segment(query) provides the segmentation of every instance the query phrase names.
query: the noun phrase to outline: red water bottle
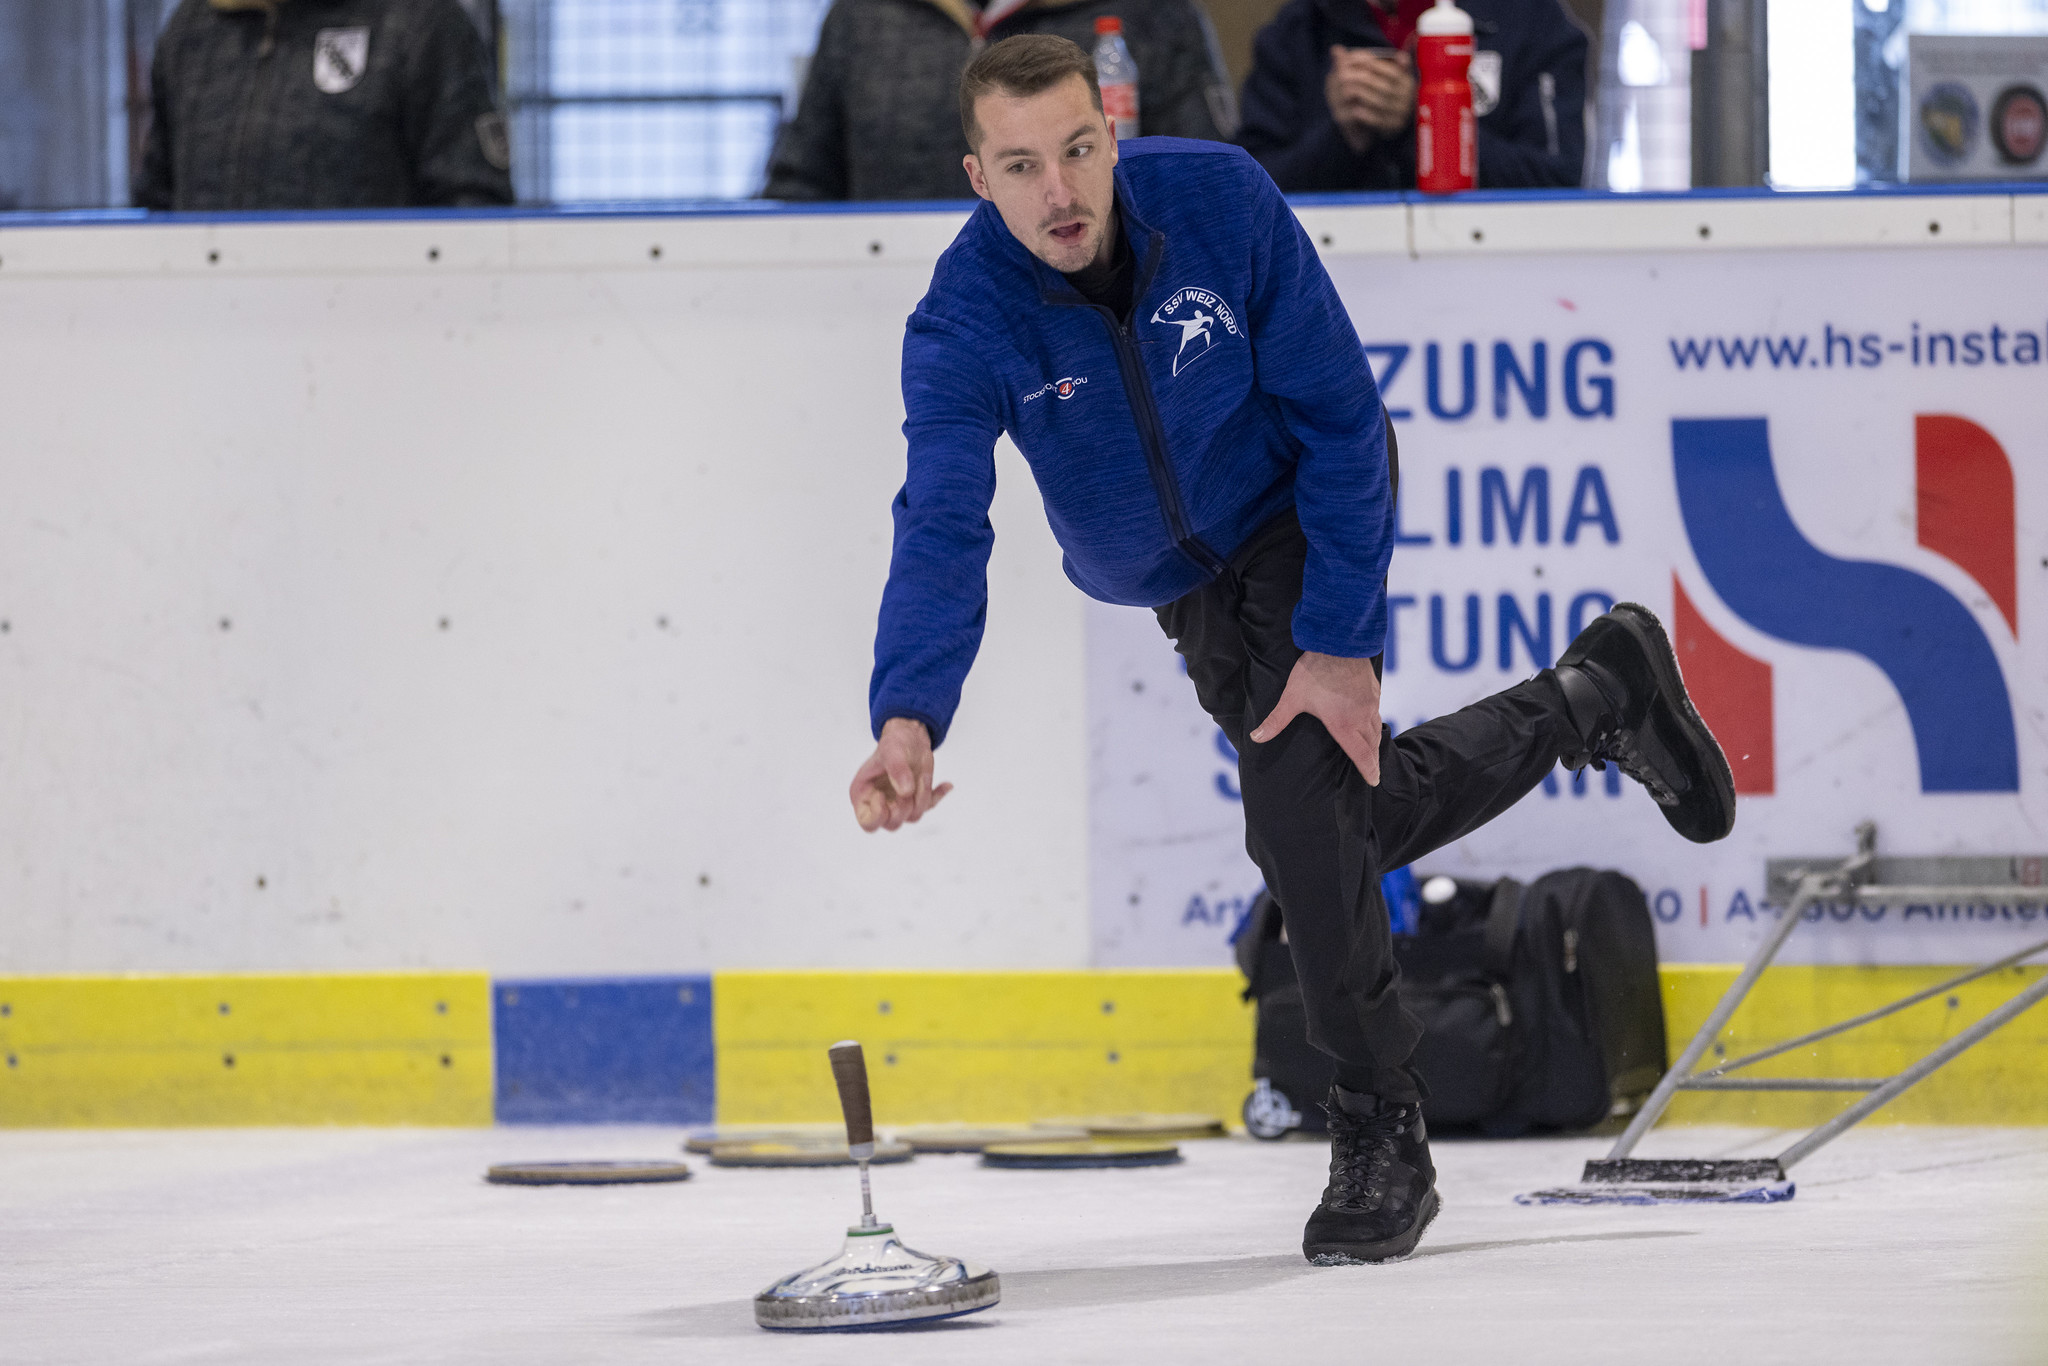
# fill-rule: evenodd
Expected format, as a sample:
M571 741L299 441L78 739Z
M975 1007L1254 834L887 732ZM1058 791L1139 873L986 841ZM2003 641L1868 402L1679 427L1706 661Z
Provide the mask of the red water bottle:
M1476 121L1468 72L1475 47L1473 19L1448 0L1441 0L1420 15L1417 25L1418 105L1417 112L1417 186L1424 193L1447 194L1475 188L1477 163Z

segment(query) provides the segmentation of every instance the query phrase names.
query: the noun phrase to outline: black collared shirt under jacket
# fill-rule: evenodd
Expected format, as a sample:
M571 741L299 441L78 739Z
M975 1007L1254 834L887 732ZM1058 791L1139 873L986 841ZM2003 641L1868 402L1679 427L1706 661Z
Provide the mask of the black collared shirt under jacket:
M490 56L480 33L454 0L185 0L159 37L152 72L152 121L134 194L136 204L155 210L212 211L485 206L513 202L506 123L495 97Z

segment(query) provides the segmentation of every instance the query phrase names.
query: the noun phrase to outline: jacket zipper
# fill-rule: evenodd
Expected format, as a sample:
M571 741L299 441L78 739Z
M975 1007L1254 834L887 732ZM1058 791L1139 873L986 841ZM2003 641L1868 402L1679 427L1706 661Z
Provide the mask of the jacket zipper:
M1129 403L1145 452L1156 496L1169 531L1179 549L1213 578L1225 569L1224 561L1193 532L1168 456L1163 429L1142 359L1127 323L1119 325L1107 308L1093 306L1108 322Z
M1157 500L1166 526L1178 549L1213 579L1228 568L1222 558L1193 532L1169 458L1163 425L1130 324L1156 274L1162 247L1161 234L1154 232L1148 246L1144 267L1134 281L1130 316L1121 320L1106 306L1082 303L1103 318L1109 330L1125 392L1139 435Z
M228 201L234 208L244 208L243 195L244 173L248 160L251 114L256 102L257 87L266 76L277 41L277 12L274 6L265 10L263 32L252 63L247 67L240 105L236 115L228 177Z

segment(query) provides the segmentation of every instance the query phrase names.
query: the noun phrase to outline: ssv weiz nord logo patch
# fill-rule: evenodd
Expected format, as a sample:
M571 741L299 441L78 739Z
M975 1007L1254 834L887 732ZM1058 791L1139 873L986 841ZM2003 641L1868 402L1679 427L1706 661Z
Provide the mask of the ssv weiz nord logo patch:
M1169 324L1180 330L1172 367L1174 377L1221 344L1223 335L1241 337L1242 333L1229 306L1212 291L1196 287L1184 287L1177 290L1156 310L1151 319L1154 324Z

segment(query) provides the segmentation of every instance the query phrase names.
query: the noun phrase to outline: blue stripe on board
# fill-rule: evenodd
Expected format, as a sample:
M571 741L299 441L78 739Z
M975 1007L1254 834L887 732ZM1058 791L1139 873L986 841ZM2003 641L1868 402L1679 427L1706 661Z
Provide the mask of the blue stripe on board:
M714 1118L715 1096L710 977L701 976L594 979L503 980L495 982L496 1119L502 1123L702 1123Z

